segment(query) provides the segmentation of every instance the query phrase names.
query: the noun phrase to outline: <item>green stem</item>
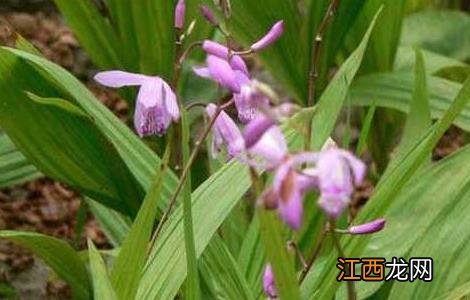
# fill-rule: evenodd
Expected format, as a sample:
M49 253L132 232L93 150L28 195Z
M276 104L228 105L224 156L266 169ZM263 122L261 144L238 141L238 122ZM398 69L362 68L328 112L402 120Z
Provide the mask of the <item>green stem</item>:
M335 232L335 227L336 225L334 220L331 220L330 223L331 230L331 234L335 247L337 250L340 257L345 258L346 258L346 256L342 247L340 243L339 237L339 233ZM357 295L355 289L354 281L350 280L346 282L347 284L348 300L355 300L357 299ZM354 270L349 270L349 272L354 272Z

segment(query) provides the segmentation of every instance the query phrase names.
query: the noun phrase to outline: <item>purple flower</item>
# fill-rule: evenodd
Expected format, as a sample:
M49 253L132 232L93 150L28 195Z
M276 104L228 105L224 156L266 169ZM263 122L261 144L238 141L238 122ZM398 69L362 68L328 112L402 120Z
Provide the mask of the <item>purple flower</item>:
M320 207L332 218L337 218L348 204L354 189L354 184L359 184L363 181L366 170L365 164L347 151L335 148L329 148L319 153L315 171L318 182L319 189L321 193L319 203Z
M271 126L275 125L275 122L270 118L264 115L261 115L247 124L244 130L243 135L245 142L246 148L250 148L256 144Z
M212 79L224 87L228 88L230 90L234 93L240 93L240 86L239 77L236 71L232 69L232 68L227 61L216 56L212 55L207 55L207 67L194 67L193 71L199 76Z
M256 168L262 168L270 170L274 169L281 165L288 157L288 148L283 134L278 126L274 125L267 128L263 134L259 133L245 133L245 145L248 140L250 146L245 148L250 158L247 163ZM247 124L248 130L259 130L259 128L250 129ZM254 138L257 137L257 140Z
M259 51L267 47L273 43L280 38L280 37L283 33L284 29L284 23L282 20L275 23L267 34L258 41L256 43L252 44L250 48L254 51Z
M270 264L267 264L265 268L264 274L263 277L263 289L266 294L270 299L274 299L277 298L277 290L275 285L273 272Z
M302 153L300 154L296 154L285 161L277 168L273 183L273 190L278 199L278 211L281 217L292 229L297 230L301 227L303 212L303 200L305 193L316 186L317 182L316 178L303 175L296 170L297 166L314 161L318 158L315 153Z
M185 0L178 0L177 4L175 8L174 25L175 28L178 29L182 29L184 25L185 15L186 9Z
M381 218L370 222L363 224L352 226L347 231L351 234L367 234L374 233L380 231L384 228L386 221L385 219Z
M256 118L259 113L259 108L269 106L270 100L266 95L260 92L256 85L258 84L256 80L248 80L248 78L243 78L243 76L238 78L241 86L239 93L234 94L234 99L240 121L246 123Z
M213 41L209 40L204 40L202 47L207 54L216 56L227 61L229 60L229 52L227 47ZM248 69L244 61L241 57L237 55L233 55L231 58L229 63L234 70L243 72L246 76L250 76L249 75Z
M159 77L155 76L149 76L119 71L108 71L102 72L95 75L94 79L101 84L110 87L118 88L125 86L141 86L137 97L136 108L134 114L134 125L137 132L141 137L153 134L162 135L170 125L171 121L178 121L180 116L179 109L175 94L167 83Z
M218 26L219 25L212 11L207 6L203 5L199 5L199 7L200 11L203 16L210 24L214 26Z
M243 136L234 121L223 111L221 111L216 120L214 124L213 130L212 155L215 158L220 151L223 143L226 143L228 152L230 158L234 157L240 154L244 151L245 147ZM206 111L209 117L212 118L215 116L217 106L211 103L206 106Z

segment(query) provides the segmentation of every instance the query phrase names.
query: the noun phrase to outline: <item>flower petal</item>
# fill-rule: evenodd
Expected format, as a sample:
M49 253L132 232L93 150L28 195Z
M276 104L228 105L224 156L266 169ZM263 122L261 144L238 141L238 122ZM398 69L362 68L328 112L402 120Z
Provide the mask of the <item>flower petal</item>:
M95 81L105 86L117 88L125 86L132 86L143 85L147 81L152 79L152 77L140 74L126 72L122 71L115 70L102 72L97 73L94 77Z
M284 30L284 23L281 19L281 21L276 22L265 36L251 46L251 47L254 51L258 51L267 47L273 43L278 39L279 39L282 34Z
M173 91L170 86L166 83L162 82L165 94L165 104L168 112L172 117L173 121L178 121L180 116L180 113L175 93Z
M277 292L275 284L274 277L271 265L267 263L263 276L263 289L267 296L271 298L277 298Z
M193 72L197 75L201 77L206 78L212 79L211 75L208 68L206 67L195 67L197 66L193 67Z
M285 158L288 152L288 148L283 135L281 131L278 126L272 126L263 135L256 144L249 148L248 151L251 155L258 156L266 162L267 168L273 168L279 165Z
M238 83L236 73L226 61L210 54L207 58L207 61L209 72L212 78L220 84L235 93L240 93L240 87Z
M228 62L229 53L228 48L225 46L210 40L205 40L202 47L209 55L213 55ZM229 63L231 67L235 70L242 71L247 77L249 74L248 69L244 61L241 57L237 55L233 55Z
M364 162L363 162L347 151L343 151L341 152L343 156L348 162L352 171L354 177L354 181L356 185L361 184L363 181L366 174L366 170L367 168Z

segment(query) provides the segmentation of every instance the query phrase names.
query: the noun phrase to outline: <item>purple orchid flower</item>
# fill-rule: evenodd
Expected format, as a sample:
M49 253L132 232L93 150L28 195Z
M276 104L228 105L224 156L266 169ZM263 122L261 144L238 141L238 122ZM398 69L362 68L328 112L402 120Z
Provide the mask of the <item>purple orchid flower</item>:
M352 226L348 229L348 233L353 234L368 234L377 232L382 230L385 226L386 220L382 218L369 222L364 224L363 224Z
M214 42L206 41L203 46L210 55L207 56L207 67L194 67L193 70L199 76L213 80L232 91L234 95L235 104L237 108L239 118L244 124L254 119L258 113L258 107L269 105L269 98L257 90L256 86L257 82L250 79L247 75L248 72L246 66L241 58L239 63L236 62L237 56L234 56L232 62L229 64L226 59L228 52L227 48Z
M277 290L275 285L274 276L271 265L267 264L265 268L264 274L263 277L263 289L266 295L271 299L276 299L277 297Z
M178 0L178 1L175 8L174 25L175 28L178 29L182 29L184 25L186 8L185 1L186 0Z
M259 51L267 47L279 39L283 33L284 29L284 23L281 19L281 21L276 22L272 27L267 34L258 41L253 44L252 44L250 48L254 51Z
M218 26L219 24L213 13L210 8L205 5L199 5L199 8L200 12L205 19L212 25L214 26Z
M286 160L277 168L273 182L273 190L275 195L277 195L278 211L280 216L292 229L297 230L301 228L303 213L303 199L308 191L316 187L317 183L316 178L304 175L297 171L296 167L316 160L318 156L314 153L300 153L292 156Z
M215 122L212 130L213 134L212 150L211 151L214 158L217 156L221 149L223 142L227 145L228 154L230 158L236 157L244 151L245 145L243 137L240 131L234 121L223 111L221 111ZM209 117L213 118L216 112L217 106L211 103L206 106L206 111Z
M321 193L319 203L320 207L324 210L326 214L333 218L337 218L341 214L345 207L349 204L350 198L354 190L354 185L362 184L366 171L366 167L364 163L347 151L335 148L328 148L319 153L314 173L318 180L318 186Z
M163 135L173 119L176 123L179 120L180 114L176 96L169 85L162 79L156 76L150 76L120 71L108 71L102 72L95 75L94 79L101 84L109 87L118 88L126 86L141 86L136 101L136 108L134 114L134 125L136 130L140 137L154 134L159 135Z

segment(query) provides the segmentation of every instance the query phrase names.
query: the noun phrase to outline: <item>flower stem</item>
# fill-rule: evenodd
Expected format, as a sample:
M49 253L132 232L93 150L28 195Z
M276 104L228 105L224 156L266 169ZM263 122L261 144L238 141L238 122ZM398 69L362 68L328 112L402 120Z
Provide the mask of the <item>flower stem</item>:
M346 256L340 242L338 233L335 232L335 221L331 219L330 223L331 229L331 235L336 249L337 249L339 256L345 258ZM348 300L356 300L357 298L356 292L355 289L354 281L347 281L347 286ZM349 272L353 272L355 270L349 270Z
M321 22L318 27L317 31L314 38L314 42L311 49L310 58L310 67L308 77L308 93L307 106L310 107L315 104L316 92L316 83L319 75L318 73L320 61L321 53L321 48L324 35L327 29L333 18L335 12L339 4L340 0L331 0L326 12ZM309 122L307 128L306 136L305 141L305 150L309 150L311 141L312 128L311 122Z
M302 271L299 278L299 282L302 283L308 273L312 267L315 261L319 255L323 246L323 244L328 232L328 230L326 230L326 224L325 224L322 229L313 252Z
M204 141L207 137L218 116L222 110L232 104L234 100L230 100L230 101L223 105L218 106L213 117L196 143L196 145L192 152L182 173L175 191L169 203L167 208L162 217L156 229L152 238L152 243L156 240L169 216L170 213L176 202L176 200L184 185L185 180L189 173L190 169L196 158L202 146Z

